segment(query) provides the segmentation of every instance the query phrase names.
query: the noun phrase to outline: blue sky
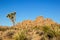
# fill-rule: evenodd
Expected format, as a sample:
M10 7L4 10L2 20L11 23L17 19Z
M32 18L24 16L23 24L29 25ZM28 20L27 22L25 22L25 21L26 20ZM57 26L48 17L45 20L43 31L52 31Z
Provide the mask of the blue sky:
M0 0L0 25L7 26L11 26L12 25L11 21L7 18L6 17L7 14L12 12L16 11L16 22L20 22L24 20L29 20L27 19L33 20L38 16L42 16L46 18L50 18L54 20L55 22L60 23L60 1L58 0Z

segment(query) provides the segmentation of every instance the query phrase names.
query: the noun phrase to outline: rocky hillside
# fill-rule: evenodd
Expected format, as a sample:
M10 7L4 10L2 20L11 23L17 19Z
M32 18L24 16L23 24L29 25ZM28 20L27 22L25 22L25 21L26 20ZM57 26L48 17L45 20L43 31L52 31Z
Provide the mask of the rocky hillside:
M60 24L59 24L55 22L51 19L47 18L42 17L44 16L40 16L38 17L34 20L25 20L22 22L17 23L15 26L7 27L8 26L4 27L0 26L0 40L60 40Z

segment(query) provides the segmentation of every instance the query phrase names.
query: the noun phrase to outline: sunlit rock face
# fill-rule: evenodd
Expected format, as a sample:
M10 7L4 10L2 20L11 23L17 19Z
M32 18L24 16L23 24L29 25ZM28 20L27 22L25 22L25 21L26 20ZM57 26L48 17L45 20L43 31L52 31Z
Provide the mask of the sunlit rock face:
M48 18L45 19L43 16L40 16L38 17L33 21L34 25L39 26L49 25L50 26L57 23L54 22L54 21Z
M32 27L33 22L30 20L24 20L23 22L19 23L16 25L14 25L20 28L25 28Z
M37 17L34 21L34 23L36 26L40 26L44 25L44 20L43 16L41 16Z
M22 22L17 24L18 27L30 27L39 26L43 26L44 24L44 18L41 16L37 17L35 20L31 21L33 20L25 20Z
M30 20L25 20L22 22L22 26L27 28L32 26L32 21Z
M46 18L44 22L45 25L52 25L56 23L52 20L48 18Z
M35 20L31 21L33 20L25 20L22 22L17 24L16 26L19 27L26 28L30 27L39 26L49 25L50 26L56 24L54 21L48 18L45 19L43 16L38 16Z

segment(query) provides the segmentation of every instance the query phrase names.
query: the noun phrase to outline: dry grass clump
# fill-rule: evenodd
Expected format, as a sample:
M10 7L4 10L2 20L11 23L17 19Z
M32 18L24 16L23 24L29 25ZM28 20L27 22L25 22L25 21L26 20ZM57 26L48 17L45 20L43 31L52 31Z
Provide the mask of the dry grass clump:
M6 39L10 38L8 39L12 39L12 37L15 33L15 30L8 30L4 32L3 35L4 38Z
M8 27L0 27L0 31L5 31L9 29Z
M4 40L3 39L0 35L0 40Z
M27 40L26 35L27 37L26 32L27 31L22 30L21 30L13 36L14 40Z
M58 40L60 36L60 32L58 31L53 30L49 27L51 26L40 26L42 27L41 31L39 25L38 27L34 26L36 27L33 27L25 29L20 28L19 33L18 31L15 35L14 33L13 39L16 40Z
M57 29L57 31L53 30L49 27L48 26L44 26L43 29L45 36L46 37L51 40L51 39L55 38L57 40L57 37L60 36L60 31L59 33Z

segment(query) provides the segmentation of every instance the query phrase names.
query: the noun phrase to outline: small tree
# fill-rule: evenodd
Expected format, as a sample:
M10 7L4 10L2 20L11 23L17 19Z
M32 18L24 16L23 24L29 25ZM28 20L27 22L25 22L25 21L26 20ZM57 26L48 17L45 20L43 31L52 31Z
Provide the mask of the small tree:
M11 12L13 13L8 14L6 17L10 19L12 22L14 27L15 23L16 15L16 12Z

